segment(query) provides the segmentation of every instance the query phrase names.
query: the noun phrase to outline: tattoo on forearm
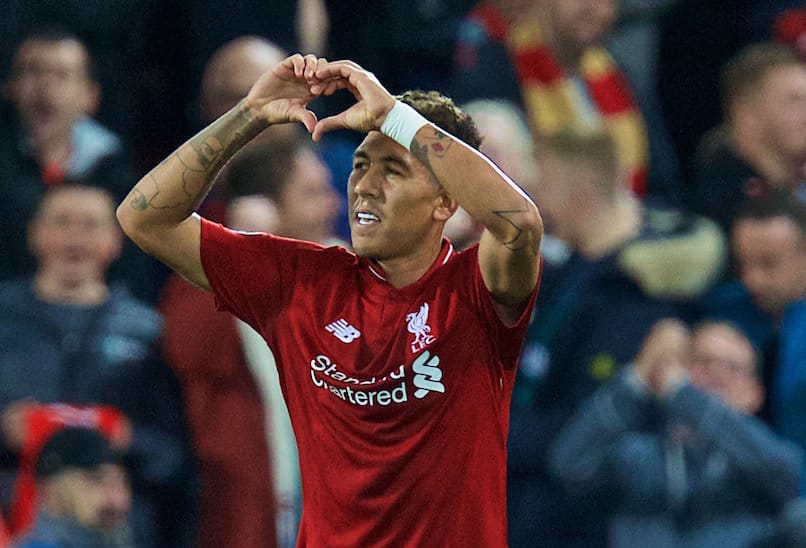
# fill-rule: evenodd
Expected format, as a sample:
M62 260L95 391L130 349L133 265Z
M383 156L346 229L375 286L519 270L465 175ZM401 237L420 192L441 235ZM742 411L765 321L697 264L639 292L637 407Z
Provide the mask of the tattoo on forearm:
M430 157L443 158L447 154L453 143L453 138L438 129L435 128L432 135L424 137L421 142L414 138L410 147L410 151L418 160L431 169Z
M187 146L182 147L166 159L142 180L130 193L130 206L137 210L144 210L150 207L156 209L195 208L206 194L220 169L243 145L264 129L264 125L254 123L255 117L247 110L239 110L234 115L218 124L201 132L190 140ZM182 167L180 188L173 187L174 183L165 181L161 174L169 162L178 160Z
M512 226L515 230L515 234L513 238L506 242L501 243L513 252L522 250L529 248L536 255L539 251L539 243L532 238L528 238L524 229L519 226L518 217L529 214L528 204L522 209L493 211L493 214Z

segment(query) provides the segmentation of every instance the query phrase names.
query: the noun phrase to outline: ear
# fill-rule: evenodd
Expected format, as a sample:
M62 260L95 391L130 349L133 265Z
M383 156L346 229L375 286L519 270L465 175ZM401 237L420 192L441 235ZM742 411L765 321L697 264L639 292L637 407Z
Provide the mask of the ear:
M113 229L111 229L109 234L105 236L104 245L105 259L107 262L107 266L110 265L121 256L123 247L124 239L122 231L116 223Z
M88 79L85 85L86 88L83 112L88 116L94 116L97 112L99 108L102 94L100 86L97 82Z
M731 110L731 122L733 127L746 128L748 132L754 132L758 131L758 123L759 119L758 112L758 105L748 100L738 100L733 106Z
M27 248L31 256L38 259L38 229L39 225L38 216L38 212L28 224L26 231L26 238Z
M433 213L434 219L441 222L446 222L454 214L458 207L458 205L455 199L443 189L440 189L437 195L436 202L437 200L436 206Z
M755 415L762 407L766 394L763 384L759 381L752 382L748 391L748 399L746 413Z

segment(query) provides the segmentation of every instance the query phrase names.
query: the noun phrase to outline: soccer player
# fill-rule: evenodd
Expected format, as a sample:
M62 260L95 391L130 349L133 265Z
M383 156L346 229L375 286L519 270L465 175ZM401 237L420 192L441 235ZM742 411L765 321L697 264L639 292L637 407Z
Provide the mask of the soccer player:
M506 448L510 398L518 356L537 291L542 222L536 206L502 171L475 149L481 140L471 120L439 93L412 92L395 99L368 71L349 61L332 62L295 53L259 78L243 101L190 140L145 176L118 208L118 217L126 233L139 245L197 285L214 292L218 305L255 327L273 351L299 449L304 507L297 546L506 546L505 508ZM269 235L232 231L193 214L221 167L239 148L269 125L300 121L317 141L327 131L342 127L368 133L354 154L353 168L347 184L353 251ZM442 236L443 226L459 205L486 228L478 245L458 254ZM319 120L307 106L314 98L347 89L357 101L344 112Z

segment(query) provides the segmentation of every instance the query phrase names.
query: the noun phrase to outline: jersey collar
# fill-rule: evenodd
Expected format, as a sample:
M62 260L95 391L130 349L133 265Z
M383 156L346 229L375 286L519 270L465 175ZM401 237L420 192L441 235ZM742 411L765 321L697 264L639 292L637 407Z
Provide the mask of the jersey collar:
M456 254L453 246L447 238L442 239L440 252L426 273L419 279L421 280L427 277L433 272L448 262ZM381 266L376 263L372 260L362 256L362 261L369 271L374 277L384 282L388 283L385 273Z

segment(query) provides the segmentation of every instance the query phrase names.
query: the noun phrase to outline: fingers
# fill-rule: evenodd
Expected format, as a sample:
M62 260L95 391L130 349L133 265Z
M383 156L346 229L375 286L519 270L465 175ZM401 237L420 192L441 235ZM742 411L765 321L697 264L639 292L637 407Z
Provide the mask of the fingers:
M346 128L348 127L346 120L346 116L345 111L337 115L324 118L316 123L312 133L312 139L315 141L319 141L322 135L327 132L335 129Z
M315 72L328 64L327 59L318 57L312 54L303 55L298 52L285 59L282 63L285 67L292 69L295 77L304 79L310 83L316 80Z
M311 111L299 105L290 106L288 113L288 117L289 121L297 121L302 123L309 133L313 133L315 128L317 125L317 119L315 114Z
M689 340L689 332L684 323L674 319L662 319L654 325L645 339L635 361L636 370L648 380L653 377L656 371L670 365L680 365L684 362Z
M312 84L310 90L312 94L329 96L341 89L346 89L353 91L354 89L346 79L338 77Z

